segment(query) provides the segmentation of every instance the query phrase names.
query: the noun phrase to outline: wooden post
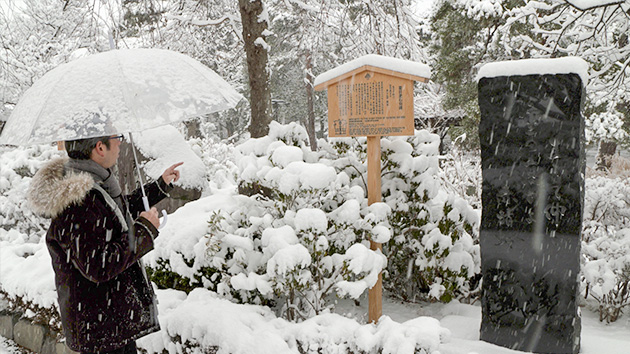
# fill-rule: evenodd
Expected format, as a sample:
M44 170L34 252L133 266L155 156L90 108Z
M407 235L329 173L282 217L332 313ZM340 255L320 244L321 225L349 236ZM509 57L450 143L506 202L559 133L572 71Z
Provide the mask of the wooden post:
M381 201L381 136L367 136L367 160L368 206ZM382 314L382 274L379 272L377 283L370 289L368 294L369 306L369 323L376 323ZM382 244L370 240L371 250L382 250Z
M414 135L413 100L414 81L429 82L430 68L425 64L376 55L368 55L354 60L320 75L315 79L314 86L315 90L328 90L328 133L330 137L354 137L367 136L368 205L381 201L381 136L401 136ZM382 276L379 272L377 283L369 291L369 323L376 323L382 315ZM382 244L370 241L372 251L382 250ZM399 71L404 66L405 72Z

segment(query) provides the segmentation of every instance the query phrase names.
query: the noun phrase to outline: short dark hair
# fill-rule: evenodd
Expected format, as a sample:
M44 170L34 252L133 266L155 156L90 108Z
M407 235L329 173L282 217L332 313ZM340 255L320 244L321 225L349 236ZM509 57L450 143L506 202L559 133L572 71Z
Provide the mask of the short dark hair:
M97 143L100 141L105 144L108 149L110 148L110 141L109 137L92 137L94 138L89 138L66 141L65 144L65 148L69 157L73 159L85 160L90 159L92 150L96 147Z

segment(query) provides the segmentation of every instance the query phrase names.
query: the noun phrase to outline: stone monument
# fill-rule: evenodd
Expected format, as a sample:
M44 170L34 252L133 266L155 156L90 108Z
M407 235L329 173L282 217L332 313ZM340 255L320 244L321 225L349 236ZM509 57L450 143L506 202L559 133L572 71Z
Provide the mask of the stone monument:
M577 305L581 229L584 194L585 155L584 148L584 124L581 112L587 65L582 59L572 58L536 59L487 64L480 69L478 88L481 117L479 128L483 179L480 241L483 277L481 339L485 341L520 351L540 353L579 353L581 324Z

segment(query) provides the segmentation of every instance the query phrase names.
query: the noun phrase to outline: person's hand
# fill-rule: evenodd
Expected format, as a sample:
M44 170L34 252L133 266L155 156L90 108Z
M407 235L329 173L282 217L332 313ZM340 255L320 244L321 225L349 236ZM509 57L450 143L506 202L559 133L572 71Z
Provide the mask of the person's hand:
M158 228L160 224L158 212L156 208L152 207L149 211L144 211L139 214L142 218L143 217L152 223L155 227L156 228Z
M171 184L171 182L175 182L179 180L180 175L179 171L174 168L176 168L183 164L183 162L180 162L173 165L166 169L162 175L163 181L167 184Z

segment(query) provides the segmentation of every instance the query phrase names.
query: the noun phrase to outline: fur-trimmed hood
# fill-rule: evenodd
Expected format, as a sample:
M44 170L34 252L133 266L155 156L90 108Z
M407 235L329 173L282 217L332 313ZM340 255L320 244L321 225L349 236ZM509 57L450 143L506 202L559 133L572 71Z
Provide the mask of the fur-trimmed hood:
M60 214L65 208L72 204L81 202L93 187L94 183L93 177L87 173L73 173L64 171L64 166L69 158L56 158L49 162L36 173L31 182L28 193L28 200L34 212L42 216L53 218Z

